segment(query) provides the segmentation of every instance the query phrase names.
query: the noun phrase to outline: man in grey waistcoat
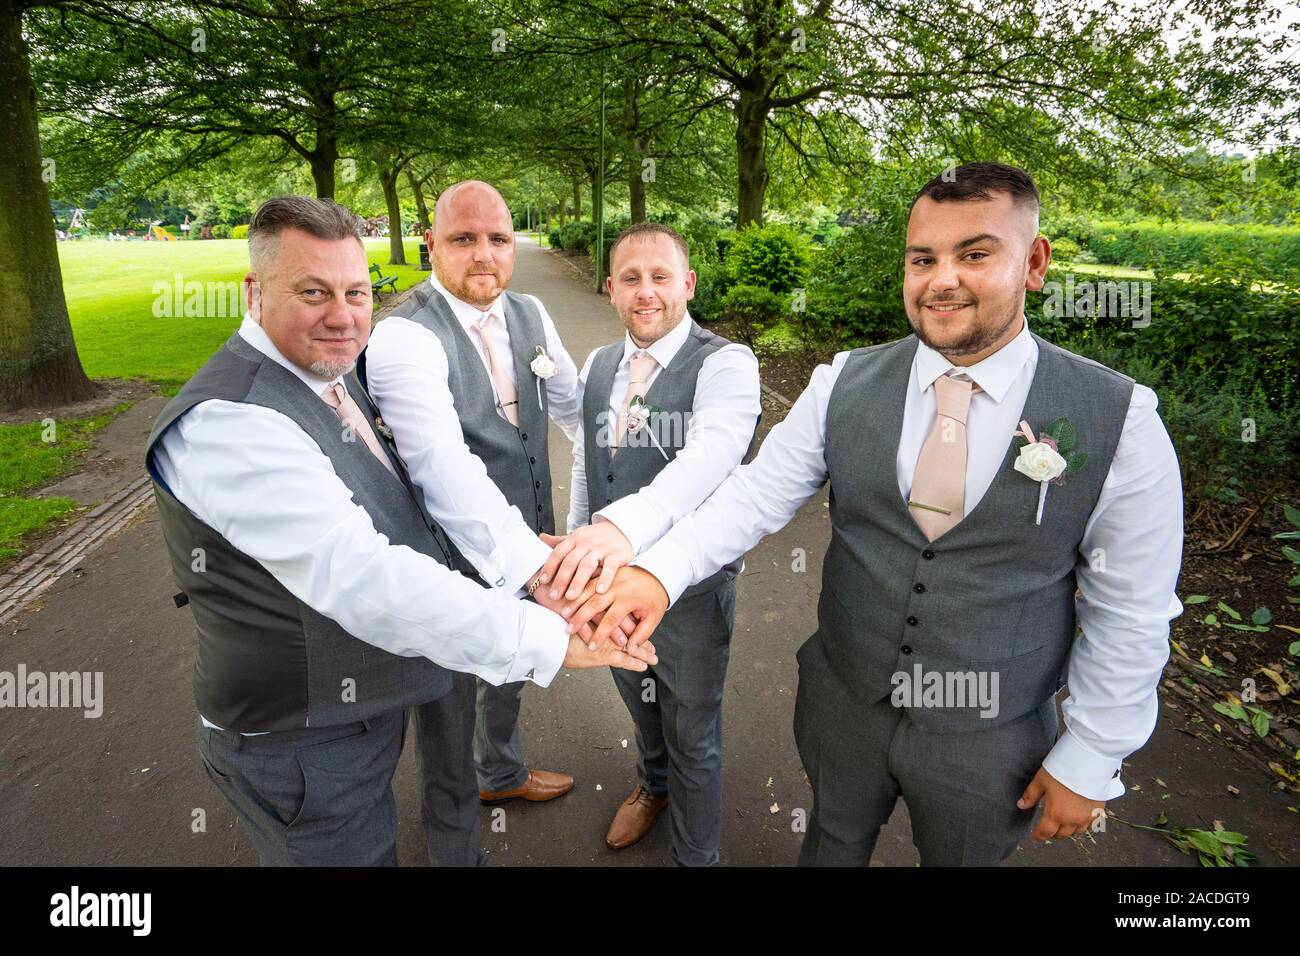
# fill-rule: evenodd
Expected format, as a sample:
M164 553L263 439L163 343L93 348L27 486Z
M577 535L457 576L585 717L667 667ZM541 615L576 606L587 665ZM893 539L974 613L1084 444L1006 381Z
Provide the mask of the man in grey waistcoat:
M395 806L390 783L404 740L407 710L449 695L455 672L470 672L496 684L525 678L547 685L561 666L646 666L611 647L594 654L583 639L567 639L563 620L552 611L482 587L451 569L455 547L415 493L352 369L371 332L371 290L358 218L331 201L282 196L260 206L249 227L251 270L244 279L249 311L239 329L164 408L148 440L146 458L173 571L198 626L198 651L194 675L198 740L206 771L245 825L263 865L395 865Z
M550 604L549 592L537 593L540 570L551 549L537 535L555 531L548 449L548 417L572 437L577 427L576 369L540 299L508 290L516 255L511 213L497 190L483 182L465 181L443 190L436 203L433 228L426 233L434 274L377 326L359 368L417 488L426 496L446 496L458 502L458 521L468 543L462 550L485 586L511 593L522 590ZM453 699L465 701L470 715L448 713L449 701L433 702L414 713L426 808L466 773L476 778L478 799L488 804L516 798L543 802L565 794L574 784L569 774L526 767L519 725L521 680L498 684L466 676ZM470 839L477 803L457 808L460 824L425 813L430 851L443 863L479 863L477 839ZM438 764L431 755L452 751L440 735L462 733L472 737L473 768L456 768ZM450 451L467 447L475 460L455 474L437 466Z
M583 413L581 434L575 446L567 540L559 543L546 568L559 568L551 597L563 597L558 586L574 571L618 563L650 545L707 498L748 453L760 412L758 364L752 350L699 327L686 310L696 284L685 239L666 225L646 221L623 231L611 248L607 288L627 332L622 339L590 354L579 377ZM620 849L640 841L666 806L672 823L671 861L686 866L718 864L722 809L722 700L734 617L737 559L686 590L655 632L659 661L647 674L615 682L635 725L638 781L613 816L605 838L609 848Z
M843 353L814 373L811 383L750 465L739 468L704 505L569 619L574 628L594 613L641 618L629 645L650 631L667 602L783 525L829 479L832 540L825 558L816 634L799 648L794 734L814 795L800 860L804 865L866 864L898 797L905 799L923 865L999 863L1030 831L1036 806L1043 803L1033 839L1063 839L1100 825L1106 802L1123 794L1122 761L1148 740L1158 715L1157 685L1168 654L1168 621L1182 610L1174 593L1183 542L1179 467L1150 388L1031 334L1025 317L1025 291L1042 289L1051 249L1038 230L1038 195L1030 176L1014 167L980 162L928 182L915 199L908 224L903 293L912 336ZM1059 738L1055 694L1068 683Z

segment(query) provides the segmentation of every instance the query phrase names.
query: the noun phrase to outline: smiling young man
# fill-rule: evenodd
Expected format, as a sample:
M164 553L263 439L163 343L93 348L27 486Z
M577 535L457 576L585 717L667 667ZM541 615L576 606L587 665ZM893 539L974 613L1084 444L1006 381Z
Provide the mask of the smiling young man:
M700 328L686 311L696 285L685 240L666 225L646 221L622 232L611 248L607 290L627 331L622 339L590 354L579 377L583 427L575 444L568 531L584 547L565 553L568 541L559 543L549 565L582 560L583 548L629 556L653 543L709 496L748 453L761 409L758 364L751 350ZM660 663L640 679L614 681L636 725L638 782L616 812L605 837L609 848L619 849L640 841L666 806L672 821L671 860L678 865L710 865L718 862L722 813L721 762L721 706L734 616L736 560L686 590L655 634Z
M829 479L832 539L825 558L816 634L800 648L794 733L815 797L800 863L865 865L899 795L907 802L922 864L994 864L1008 856L1029 831L1037 804L1044 804L1033 838L1058 840L1082 832L1122 793L1121 766L1152 734L1158 710L1156 689L1168 652L1168 621L1182 610L1175 593L1182 543L1182 495L1177 461L1150 388L1034 336L1024 316L1025 291L1041 289L1051 250L1038 231L1038 195L1030 176L1014 167L982 162L958 167L953 179L935 178L918 192L908 221L903 296L912 336L840 354L816 370L808 387L750 464L737 469L709 500L570 617L571 628L604 611L610 621L630 612L642 620L630 643L649 633L670 599L779 529ZM1065 682L1064 733L1059 738L1055 694ZM949 689L996 688L991 703ZM918 675L928 690L897 693ZM1072 469L1059 483L1042 484L1067 463ZM1024 454L1012 439L1016 433L1033 436ZM1065 418L1049 444L1042 429Z

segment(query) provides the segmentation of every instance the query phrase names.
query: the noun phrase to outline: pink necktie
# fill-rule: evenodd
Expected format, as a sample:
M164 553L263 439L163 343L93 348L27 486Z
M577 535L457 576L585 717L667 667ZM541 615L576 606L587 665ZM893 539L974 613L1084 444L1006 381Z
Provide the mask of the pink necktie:
M518 427L518 396L515 385L499 360L493 345L489 327L496 316L491 312L486 312L473 326L477 332L483 347L490 377L495 387L499 406L512 426Z
M641 352L632 357L629 362L629 377L628 388L617 420L615 440L611 452L611 458L615 455L626 433L629 409L633 398L639 396L644 400L648 378L657 363L656 359L647 352Z
M341 421L351 428L353 435L359 437L375 457L396 477L396 472L387 456L384 452L365 415L341 382L335 382L320 397L333 408Z
M963 517L967 458L966 422L972 394L979 388L973 382L944 375L934 381L937 403L936 419L919 455L908 505L915 522L931 542L953 528Z

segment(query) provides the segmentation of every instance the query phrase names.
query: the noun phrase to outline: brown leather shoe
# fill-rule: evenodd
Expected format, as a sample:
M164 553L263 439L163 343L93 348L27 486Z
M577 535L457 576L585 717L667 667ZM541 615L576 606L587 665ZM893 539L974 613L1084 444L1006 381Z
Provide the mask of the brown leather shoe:
M669 802L668 797L654 797L639 782L616 812L606 836L606 844L612 849L620 849L635 844L646 835L659 815Z
M520 798L533 802L545 802L561 796L569 791L574 785L574 779L568 774L543 770L530 770L526 779L519 787L504 791L479 791L480 802L484 804L493 804L516 798Z

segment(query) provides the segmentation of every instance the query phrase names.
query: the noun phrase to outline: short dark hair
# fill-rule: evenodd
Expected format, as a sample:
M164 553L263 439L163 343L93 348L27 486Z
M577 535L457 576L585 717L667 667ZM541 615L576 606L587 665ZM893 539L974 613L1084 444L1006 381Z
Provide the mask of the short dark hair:
M615 251L624 241L651 238L658 235L668 236L680 250L689 270L689 248L687 242L683 236L669 226L662 223L650 221L646 221L632 225L621 232L610 247L609 259L612 266Z
M988 200L994 192L1005 192L1010 194L1014 203L1032 207L1036 212L1040 205L1040 198L1032 177L1022 169L1001 163L977 162L950 168L923 185L912 201L912 207L925 195L934 202Z
M337 240L352 238L362 245L363 228L361 220L346 207L329 199L291 195L272 198L263 203L252 216L248 231L250 259L254 264L272 257L278 236L286 229L298 229L320 239Z

